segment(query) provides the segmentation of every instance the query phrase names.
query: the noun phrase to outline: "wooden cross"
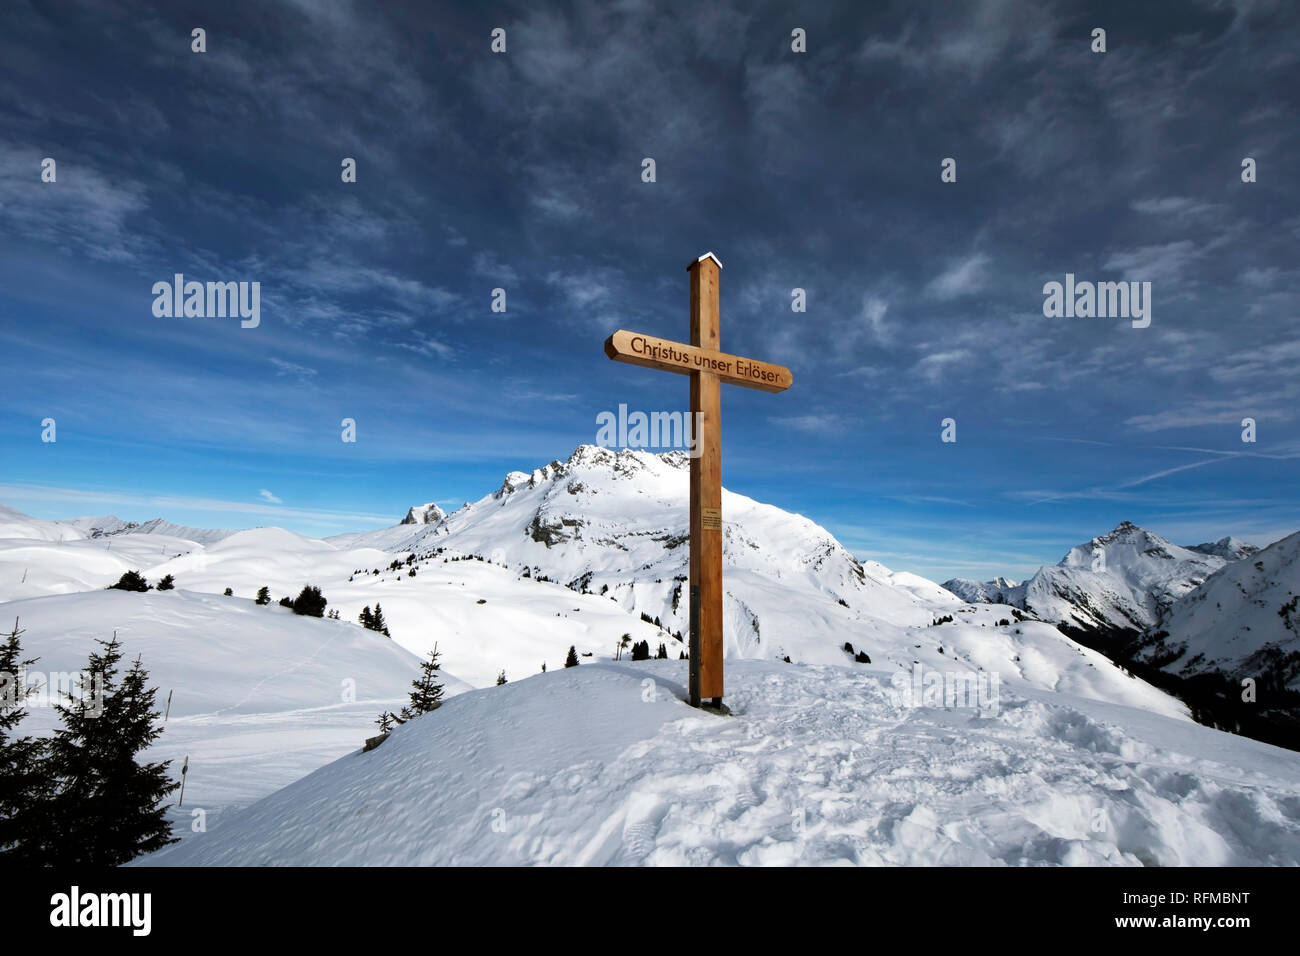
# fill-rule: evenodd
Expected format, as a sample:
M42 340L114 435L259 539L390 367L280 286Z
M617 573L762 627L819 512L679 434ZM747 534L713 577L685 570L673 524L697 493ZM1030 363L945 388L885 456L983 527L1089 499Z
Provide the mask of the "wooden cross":
M722 710L723 682L723 621L720 426L720 384L725 383L772 392L785 391L793 382L788 368L724 353L719 350L719 276L722 264L711 251L690 263L690 345L620 329L605 341L606 356L617 361L689 375L690 409L695 427L695 456L690 459L690 606L689 669L690 704L699 708L702 699L710 699L713 708Z

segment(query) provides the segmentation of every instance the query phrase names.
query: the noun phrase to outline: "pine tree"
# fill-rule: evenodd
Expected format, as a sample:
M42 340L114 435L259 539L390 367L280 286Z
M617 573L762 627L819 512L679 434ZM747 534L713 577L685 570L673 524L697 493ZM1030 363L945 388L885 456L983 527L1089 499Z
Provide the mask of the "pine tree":
M577 666L579 665L579 661L575 646L571 646L566 657L564 666L567 668Z
M327 601L322 594L319 588L311 585L305 585L291 605L296 614L308 616L323 617Z
M26 714L23 702L30 692L25 685L25 668L37 660L22 658L20 636L23 632L16 618L13 629L0 643L0 865L39 865L41 861L31 844L32 836L39 828L39 809L48 797L48 777L41 765L45 749L44 741L29 737L15 737L14 732Z
M499 686L503 685L507 683L507 681L504 670L501 670L498 675L496 682L496 685Z
M417 716L435 710L442 705L443 685L436 680L441 665L437 662L440 655L436 643L427 660L422 663L420 677L411 683L413 688L410 694L410 704L402 708L400 723Z
M383 614L381 605L377 602L374 612L371 625L371 629L382 633L386 636L391 636Z
M167 574L160 580L156 586L157 590L161 591L174 589L174 576L170 574Z
M658 647L656 655L655 654L656 659L667 659L668 657L667 649L665 644L661 642Z
M373 621L373 615L368 605L362 608L364 609L359 613L358 621L362 626L368 629L372 629Z
M269 592L269 587L263 586L258 590L254 604L263 606L269 604L271 600Z
M128 571L123 573L118 582L110 586L108 589L117 589L135 592L144 592L149 590L149 586L143 576L136 571Z
M174 842L162 803L179 785L168 778L169 762L137 763L136 759L163 731L155 722L160 714L155 708L155 689L146 686L147 675L138 656L119 685L116 679L122 654L115 632L112 641L98 641L104 651L91 653L86 672L100 682L97 696L76 698L67 705L55 705L64 725L56 730L49 749L48 770L56 791L48 805L43 849L46 865L118 865Z

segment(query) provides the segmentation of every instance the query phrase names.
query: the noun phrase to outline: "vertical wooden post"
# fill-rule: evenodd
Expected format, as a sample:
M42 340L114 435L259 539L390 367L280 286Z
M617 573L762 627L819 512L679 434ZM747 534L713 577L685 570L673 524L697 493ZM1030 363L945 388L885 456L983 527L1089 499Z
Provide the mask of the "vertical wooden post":
M690 374L690 403L698 453L690 462L690 607L691 611L689 679L691 704L698 707L704 698L720 705L723 694L723 623L720 436L720 382L716 373L700 371ZM719 352L719 288L720 264L710 253L690 264L690 345Z

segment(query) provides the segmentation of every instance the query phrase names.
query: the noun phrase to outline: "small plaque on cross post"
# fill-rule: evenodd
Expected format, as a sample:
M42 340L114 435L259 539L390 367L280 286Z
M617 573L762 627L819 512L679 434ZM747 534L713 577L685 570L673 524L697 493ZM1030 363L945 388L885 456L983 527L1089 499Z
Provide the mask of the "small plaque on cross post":
M720 350L719 276L722 264L711 251L690 263L690 344L618 329L604 342L606 356L617 361L689 375L691 421L696 422L695 448L698 454L690 460L690 607L689 682L690 704L723 710L723 620L720 437L720 386L724 383L771 392L783 391L792 384L792 374L785 367L725 353Z

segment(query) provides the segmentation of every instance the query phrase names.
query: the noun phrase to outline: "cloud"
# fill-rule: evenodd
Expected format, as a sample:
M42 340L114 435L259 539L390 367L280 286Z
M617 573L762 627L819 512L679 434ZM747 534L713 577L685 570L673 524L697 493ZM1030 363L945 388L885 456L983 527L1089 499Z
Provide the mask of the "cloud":
M1241 428L1242 419L1249 417L1257 420L1270 419L1281 421L1289 420L1295 416L1295 410L1283 404L1264 404L1257 400L1244 399L1234 400L1204 399L1184 403L1177 407L1153 413L1133 416L1125 420L1125 425L1141 431L1158 431L1180 428L1223 426Z
M51 147L48 152L0 145L0 223L7 223L6 231L27 241L47 242L62 249L107 262L130 262L138 259L153 244L138 224L150 207L146 186L120 171L106 172L91 163L85 153ZM41 182L42 160L47 157L56 160L56 182Z
M283 504L282 499L274 495L268 489L261 489L258 494L263 500L272 504Z
M414 337L414 341L396 343L398 347L407 350L423 355L433 356L444 360L453 357L455 350L450 346L429 336L417 333Z
M879 62L894 64L923 75L945 70L961 73L968 82L1009 61L1039 62L1050 50L1058 30L1053 14L1044 4L1021 0L977 0L951 8L936 9L934 18L912 17L892 39L872 33L859 50L859 57L866 63Z
M307 381L317 376L317 370L291 362L272 357L268 361L277 368L277 375L294 377L301 381Z
M944 377L946 367L954 363L960 362L969 357L971 353L964 349L956 349L926 355L915 363L915 370L929 382L936 383Z
M188 510L246 515L255 518L280 517L303 521L321 521L388 526L393 523L392 516L341 511L311 510L275 506L271 503L262 504L178 495L154 495L123 492L110 492L52 486L0 484L0 495L4 500L78 502L100 505L106 504L141 507L159 512Z
M497 281L511 283L518 282L519 277L513 268L498 261L494 253L484 250L475 254L472 266L474 274Z
M985 280L985 270L990 258L982 253L974 253L964 258L952 262L946 270L931 281L926 288L927 295L943 300L949 300L974 293L983 288Z
M776 426L790 428L805 432L819 434L835 434L844 432L848 427L847 421L842 415L832 413L784 417L772 417L768 420Z
M1140 213L1152 215L1181 216L1198 216L1215 210L1219 208L1214 204L1188 197L1171 196L1149 198L1132 202L1130 207Z
M1192 240L1179 240L1171 243L1149 245L1112 253L1103 264L1103 269L1120 271L1124 279L1132 281L1150 281L1154 283L1181 281L1185 273L1200 256Z
M1215 458L1184 464L1128 480L1116 486L1119 489L1127 489L1180 472L1227 460L1227 457L1220 456Z
M872 337L879 342L886 342L890 336L890 331L884 319L889 307L888 303L876 295L867 293L863 297L862 307L859 317L862 326L869 330Z

